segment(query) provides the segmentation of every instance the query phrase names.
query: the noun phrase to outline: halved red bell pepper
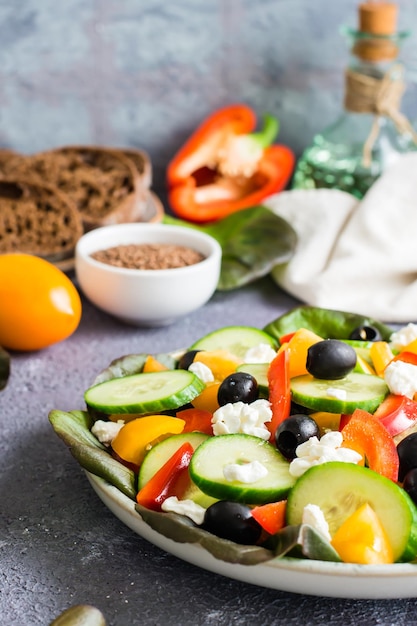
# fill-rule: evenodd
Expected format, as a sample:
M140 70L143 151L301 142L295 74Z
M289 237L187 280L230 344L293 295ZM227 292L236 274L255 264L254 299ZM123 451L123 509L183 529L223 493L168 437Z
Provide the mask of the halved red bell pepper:
M161 506L165 499L172 495L180 496L181 494L176 493L175 487L181 480L185 474L188 474L188 468L194 450L189 442L185 442L159 470L155 474L144 486L138 493L136 497L137 502L146 508L157 511L161 511Z
M289 416L291 407L290 374L290 364L289 353L287 349L283 349L273 360L269 366L267 375L269 391L269 400L271 405L272 415L272 420L265 424L271 433L270 442L274 442L275 432L280 423Z
M173 211L178 217L193 222L211 222L222 218L239 210L260 204L267 197L283 189L291 176L295 162L294 153L286 146L277 144L264 146L254 171L243 174L238 170L237 174L224 173L223 163L225 159L225 147L230 138L244 137L262 139L270 133L266 125L265 132L252 133L256 126L256 115L251 108L243 104L233 104L215 112L202 123L169 163L167 170L168 200ZM266 116L271 126L272 116ZM273 138L269 137L268 141L272 144ZM241 158L236 152L237 162ZM226 158L232 160L231 156Z
M399 460L396 446L393 439L386 429L375 416L361 409L355 409L346 425L342 430L343 438L343 446L353 449L365 456L368 467L395 482L398 480Z
M376 410L374 414L388 431L392 437L404 431L417 423L417 403L406 396L394 394L389 394Z

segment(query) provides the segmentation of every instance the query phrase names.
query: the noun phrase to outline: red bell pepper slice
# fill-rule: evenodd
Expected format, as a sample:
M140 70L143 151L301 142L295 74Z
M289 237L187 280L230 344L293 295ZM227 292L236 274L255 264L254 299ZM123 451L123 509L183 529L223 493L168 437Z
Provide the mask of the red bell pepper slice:
M398 480L399 460L396 446L393 439L386 429L375 416L361 409L355 409L346 426L342 429L343 439L343 446L353 449L365 456L368 467L395 482Z
M176 417L185 421L185 426L182 432L194 432L196 431L204 433L208 435L213 435L212 420L213 414L209 411L193 408L188 408L177 412Z
M417 354L413 352L407 351L403 351L396 355L392 360L393 361L399 361L399 360L413 365L417 365Z
M146 508L157 511L161 511L161 505L167 498L173 495L181 495L176 492L175 486L183 479L184 474L188 474L188 469L193 452L193 448L189 442L185 442L159 470L155 474L144 486L138 493L136 497L137 502Z
M403 395L389 394L374 413L374 417L378 418L381 423L387 430L392 437L404 431L414 425L417 421L417 402Z
M274 502L254 507L251 511L252 516L262 527L265 531L272 535L276 534L280 530L285 526L286 517L286 509L287 501L283 499L282 501Z
M341 431L346 426L349 421L351 417L351 414L341 414L340 419L339 426L338 430Z
M279 337L279 344L282 345L289 342L295 334L296 331L293 331Z
M285 188L294 168L295 155L288 147L276 144L263 148L263 154L253 175L238 181L230 177L220 175L210 162L213 154L223 138L229 134L238 135L250 134L256 125L256 116L251 108L242 104L235 104L219 110L206 119L179 151L168 165L167 171L168 199L173 212L182 219L201 223L215 221L242 209L258 205L267 197Z
M290 363L288 350L284 349L278 353L269 366L267 375L269 391L269 401L271 405L272 415L272 419L266 425L271 434L270 442L274 442L275 432L280 423L286 419L290 414L291 403L290 380Z

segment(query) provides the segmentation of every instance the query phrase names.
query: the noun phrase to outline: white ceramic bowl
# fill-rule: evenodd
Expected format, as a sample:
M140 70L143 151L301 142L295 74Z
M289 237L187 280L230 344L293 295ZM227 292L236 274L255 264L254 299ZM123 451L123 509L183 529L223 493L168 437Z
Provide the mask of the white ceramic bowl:
M141 326L163 326L171 323L204 305L214 293L219 279L221 260L221 247L214 238L191 228L164 224L129 223L103 227L91 231L82 236L77 243L75 253L75 270L79 286L87 298L95 305L110 314L130 324ZM94 260L91 256L92 253L119 245L148 243L171 244L185 246L200 252L205 258L200 263L178 268L144 270L120 268Z

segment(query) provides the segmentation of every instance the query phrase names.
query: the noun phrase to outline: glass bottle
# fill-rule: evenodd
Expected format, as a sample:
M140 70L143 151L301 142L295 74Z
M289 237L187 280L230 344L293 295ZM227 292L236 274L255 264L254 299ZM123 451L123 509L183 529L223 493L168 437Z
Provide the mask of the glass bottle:
M346 71L344 112L333 124L314 137L312 145L305 150L298 162L292 184L293 188L337 188L361 198L388 165L395 161L399 154L417 149L417 134L407 119L400 111L401 98L404 90L404 67L398 60L400 45L408 36L409 32L396 32L396 5L391 3L370 2L359 6L359 29L343 28L343 32L351 44L351 58Z

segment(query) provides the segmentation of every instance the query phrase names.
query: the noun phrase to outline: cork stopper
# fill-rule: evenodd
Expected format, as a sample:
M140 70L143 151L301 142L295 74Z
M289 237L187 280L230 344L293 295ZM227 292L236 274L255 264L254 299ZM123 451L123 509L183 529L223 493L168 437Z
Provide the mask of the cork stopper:
M354 54L364 60L373 62L396 59L398 53L398 47L394 37L397 29L397 21L398 9L397 4L385 2L370 2L359 4L359 31L362 36L355 44L353 51Z
M397 18L398 10L397 5L393 3L377 2L370 2L359 5L359 32L377 35L394 35L397 29Z

